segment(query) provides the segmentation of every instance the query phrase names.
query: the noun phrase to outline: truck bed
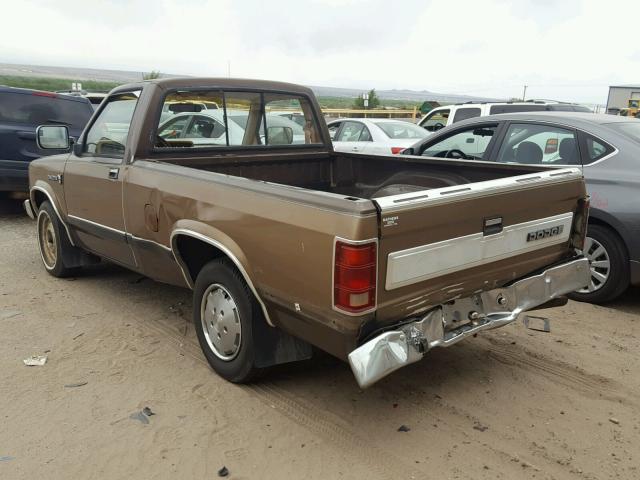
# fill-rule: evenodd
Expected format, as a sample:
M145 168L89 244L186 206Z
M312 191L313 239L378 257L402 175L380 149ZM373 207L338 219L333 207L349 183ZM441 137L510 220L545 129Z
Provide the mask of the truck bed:
M244 157L189 158L165 159L166 162L198 169L257 180L364 199L373 199L405 193L448 187L533 173L545 169L534 166L471 162L436 158L368 155L342 153L305 155L298 152L295 156L275 155L268 158Z

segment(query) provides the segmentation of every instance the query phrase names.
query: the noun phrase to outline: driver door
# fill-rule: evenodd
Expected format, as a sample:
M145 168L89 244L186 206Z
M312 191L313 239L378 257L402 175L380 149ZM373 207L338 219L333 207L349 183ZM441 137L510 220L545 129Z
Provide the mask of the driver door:
M114 94L103 102L98 113L66 162L63 180L68 219L82 246L93 253L127 266L136 266L135 258L126 238L126 229L123 216L123 193L124 159L131 155L126 145L131 122L140 91Z

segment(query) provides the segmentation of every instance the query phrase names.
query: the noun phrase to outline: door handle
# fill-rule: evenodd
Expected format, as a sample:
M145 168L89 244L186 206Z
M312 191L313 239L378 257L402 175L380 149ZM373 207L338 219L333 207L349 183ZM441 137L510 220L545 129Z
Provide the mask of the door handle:
M119 168L110 168L108 174L108 178L113 180L118 179L119 172Z

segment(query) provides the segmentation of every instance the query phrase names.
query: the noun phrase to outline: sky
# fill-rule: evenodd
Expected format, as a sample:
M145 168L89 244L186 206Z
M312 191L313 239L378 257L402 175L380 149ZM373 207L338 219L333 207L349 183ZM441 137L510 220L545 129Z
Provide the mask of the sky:
M524 85L528 85L527 97L598 103L605 103L609 85L633 83L640 84L640 37L635 25L638 15L638 0L215 0L0 0L0 8L5 2L0 40L0 62L58 66L145 71L158 70L165 73L210 76L227 76L230 65L230 76L288 81L310 85L371 89L408 89L502 98L521 97Z

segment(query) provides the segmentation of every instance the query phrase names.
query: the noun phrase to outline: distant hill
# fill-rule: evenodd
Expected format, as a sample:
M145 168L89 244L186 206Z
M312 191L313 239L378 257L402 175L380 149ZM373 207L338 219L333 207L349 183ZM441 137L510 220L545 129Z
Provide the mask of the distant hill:
M77 81L90 80L98 82L128 83L142 80L144 72L139 72L116 70L108 70L87 68L23 65L0 63L0 76L23 76L27 77L60 78ZM443 103L459 103L471 101L494 101L502 99L495 99L463 95L440 93L433 92L426 90L419 91L409 90L376 90L380 99L388 100L408 101L414 103L420 103L426 100L433 100ZM316 96L325 97L354 98L369 90L372 86L360 89L317 86L311 86ZM162 77L177 77L185 75L169 74L162 72Z

